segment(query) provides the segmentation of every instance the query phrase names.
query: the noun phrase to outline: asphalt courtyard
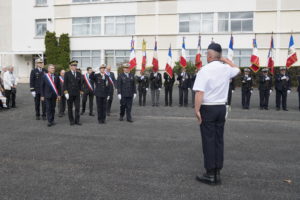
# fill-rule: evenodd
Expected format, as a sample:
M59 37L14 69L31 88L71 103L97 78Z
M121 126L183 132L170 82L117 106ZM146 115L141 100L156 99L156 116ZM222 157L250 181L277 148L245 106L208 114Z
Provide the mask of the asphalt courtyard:
M155 200L184 199L188 200L211 199L231 200L240 199L272 199L289 199L293 200L300 199L300 113L298 109L298 95L294 90L288 98L289 111L275 111L274 106L275 97L273 92L270 98L270 111L262 111L258 109L258 90L253 93L250 111L240 109L240 88L233 95L233 105L226 124L225 135L225 161L222 176L223 185L217 186L210 186L199 183L195 179L195 175L203 173L203 159L199 127L195 120L192 108L178 107L178 92L175 86L173 107L163 107L164 91L161 95L161 107L154 107L150 105L149 93L147 107L138 107L136 98L133 109L133 115L134 123L122 122L118 121L119 103L116 97L113 105L112 114L107 120L107 124L99 125L96 118L85 115L81 117L82 126L70 126L67 117L56 118L57 125L48 128L45 121L35 121L33 99L30 94L28 84L23 84L18 86L17 103L18 108L0 112L0 200L33 200L60 199L83 200L102 199Z

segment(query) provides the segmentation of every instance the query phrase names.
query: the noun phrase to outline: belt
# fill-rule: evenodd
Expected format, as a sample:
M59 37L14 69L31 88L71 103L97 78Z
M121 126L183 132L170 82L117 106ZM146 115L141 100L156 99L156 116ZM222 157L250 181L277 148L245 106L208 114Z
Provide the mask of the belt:
M227 104L223 102L221 103L216 102L214 103L202 103L202 105L225 105Z

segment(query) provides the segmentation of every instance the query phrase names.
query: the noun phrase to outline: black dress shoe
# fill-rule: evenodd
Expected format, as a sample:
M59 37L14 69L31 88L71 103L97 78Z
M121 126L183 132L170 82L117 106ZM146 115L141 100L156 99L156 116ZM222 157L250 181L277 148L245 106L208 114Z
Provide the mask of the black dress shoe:
M277 111L280 111L280 108L276 108Z
M98 122L99 124L103 124L103 123L100 119Z
M90 113L89 116L96 116L92 113Z
M84 115L84 112L81 112L81 115Z
M52 126L56 125L56 123L55 122L51 122Z
M59 114L58 118L59 116L60 118L63 117L63 114Z
M79 126L83 125L79 122L74 123Z
M46 118L47 120L46 116L42 116L42 118L45 122Z
M133 123L133 120L131 119L127 119L127 122Z
M263 108L266 110L269 110L269 108L267 107Z
M205 174L202 175L204 176L196 176L196 180L203 183L210 185L216 185L216 178L214 174L208 175L210 174L205 173Z
M216 184L221 184L221 179L220 170L218 169L216 169L215 174L215 180Z
M284 111L288 111L288 109L283 109Z
M70 122L70 124L72 127L75 123L74 122Z
M101 123L106 124L106 121L104 120L101 121L103 122Z
M49 127L53 126L52 125L52 123L50 122L46 125Z
M36 120L40 120L40 116L36 116Z
M123 117L121 117L120 116L119 121L123 121Z

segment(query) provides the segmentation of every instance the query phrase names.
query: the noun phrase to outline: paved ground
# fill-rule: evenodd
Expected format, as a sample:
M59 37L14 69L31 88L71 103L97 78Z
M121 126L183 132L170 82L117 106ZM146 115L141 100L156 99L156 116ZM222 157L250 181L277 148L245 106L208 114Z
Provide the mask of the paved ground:
M113 113L106 125L98 125L95 117L90 117L86 115L82 117L83 127L74 126L70 127L66 118L57 121L57 125L50 128L46 127L46 122L40 121L35 121L33 111L33 100L30 95L28 85L20 85L18 92L17 109L13 109L0 113L0 200L13 199L19 200L66 199L78 200L87 199L124 199L128 200L169 199L220 199L224 200L245 199L300 199L300 114L297 103L297 97L295 91L289 98L289 112L279 111L274 111L274 93L271 97L271 111L258 111L258 106L257 90L253 95L251 111L240 110L240 91L234 92L233 107L226 125L225 142L225 167L222 172L223 178L223 185L214 187L204 185L195 181L195 175L203 172L203 166L200 134L191 108L167 107L142 107L134 106L133 113L135 123L118 122L118 102L114 102ZM292 180L291 184L283 181L287 179ZM173 96L177 97L177 90ZM176 97L175 103L179 102Z

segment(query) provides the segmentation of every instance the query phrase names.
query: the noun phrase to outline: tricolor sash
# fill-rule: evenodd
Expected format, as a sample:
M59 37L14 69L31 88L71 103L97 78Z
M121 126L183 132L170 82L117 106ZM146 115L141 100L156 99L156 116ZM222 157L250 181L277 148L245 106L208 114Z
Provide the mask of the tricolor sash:
M93 91L93 89L89 79L87 76L89 74L85 74L84 77L86 83L91 91Z
M61 83L64 84L64 78L61 76L59 76Z
M107 72L104 73L109 77L109 80L113 86L114 88L114 84L110 76L110 74L109 76Z
M59 96L58 93L58 91L54 82L52 79L50 74L48 73L46 74L45 74L48 81L54 92L55 92L57 96Z

